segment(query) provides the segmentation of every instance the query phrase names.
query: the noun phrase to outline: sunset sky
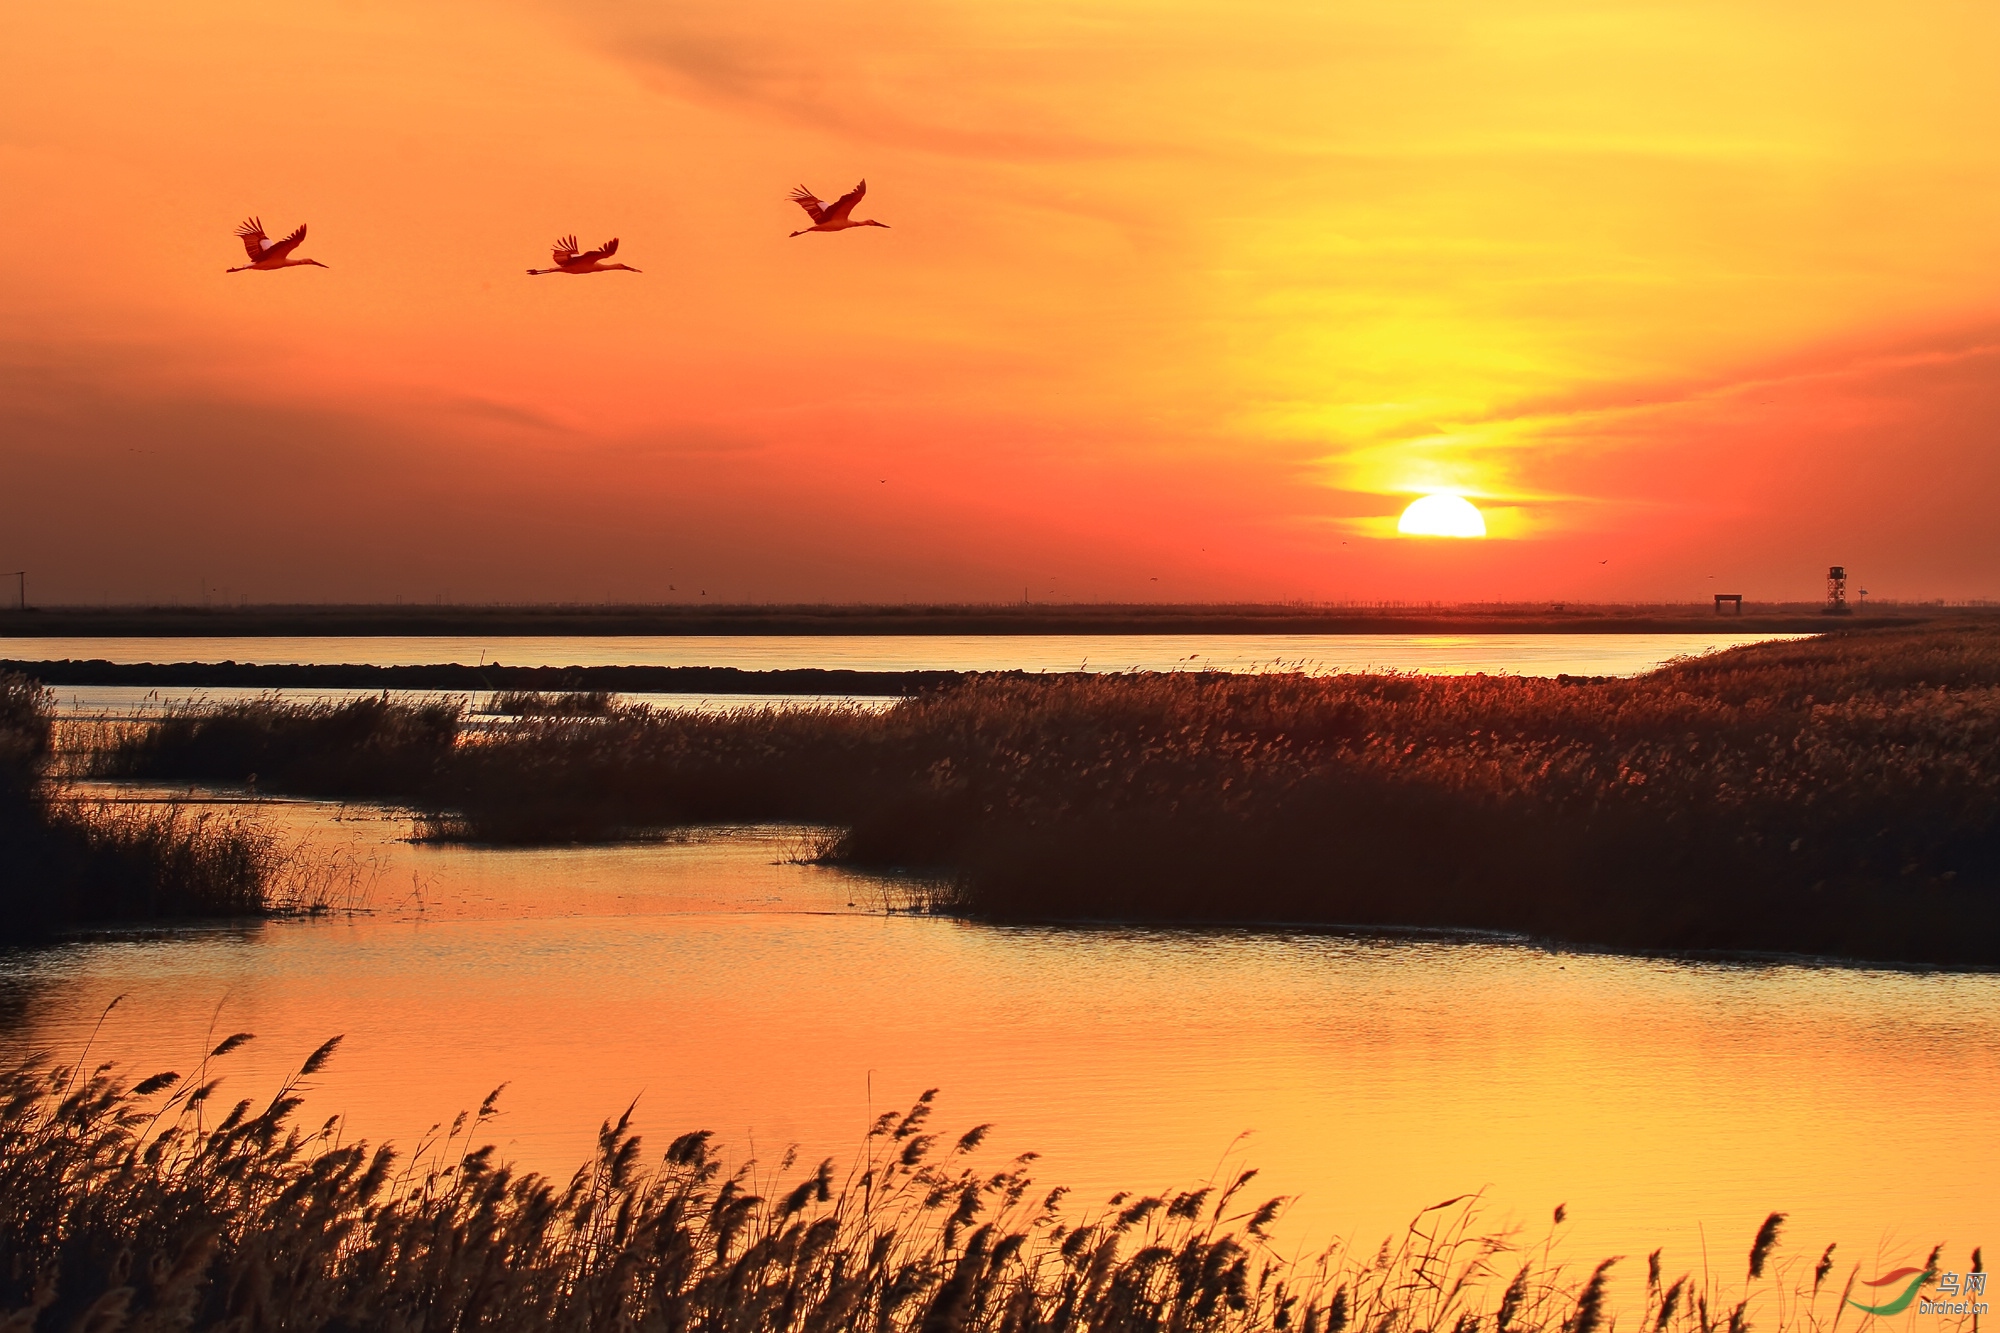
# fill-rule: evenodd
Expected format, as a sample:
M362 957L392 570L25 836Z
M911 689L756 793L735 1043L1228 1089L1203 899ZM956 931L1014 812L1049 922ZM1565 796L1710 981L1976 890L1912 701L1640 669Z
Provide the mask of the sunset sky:
M72 2L0 8L0 569L27 568L35 600L629 600L1568 599L1814 598L1835 561L1880 599L2000 595L2000 8L1986 2L1410 0L727 0L305 4ZM1435 490L1471 498L1493 535L1464 542L1396 536L1401 508ZM876 229L799 237L795 184L831 198L866 176ZM244 255L231 230L251 213L330 267L224 275ZM569 231L645 272L527 278Z

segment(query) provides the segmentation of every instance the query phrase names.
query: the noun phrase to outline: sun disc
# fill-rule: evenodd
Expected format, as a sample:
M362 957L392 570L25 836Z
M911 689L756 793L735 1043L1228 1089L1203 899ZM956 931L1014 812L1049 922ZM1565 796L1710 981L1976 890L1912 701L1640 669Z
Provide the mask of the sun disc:
M1463 538L1486 537L1487 530L1484 518L1472 503L1460 496L1434 493L1417 499L1404 510L1398 522L1397 531L1404 535Z

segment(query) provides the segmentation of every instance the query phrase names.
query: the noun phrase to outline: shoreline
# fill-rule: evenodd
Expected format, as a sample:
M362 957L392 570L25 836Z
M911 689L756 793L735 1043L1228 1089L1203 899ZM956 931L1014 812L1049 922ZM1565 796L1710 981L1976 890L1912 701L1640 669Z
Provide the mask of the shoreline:
M972 675L1028 677L1028 672L967 673L947 670L885 671L815 668L760 670L731 667L580 666L432 665L180 663L118 664L101 659L49 661L0 660L0 673L17 673L48 686L307 688L325 689L568 692L601 690L621 694L692 694L900 696L952 685Z
M1020 919L941 910L893 912L884 915L923 915L1003 929L1164 932L1214 934L1284 934L1334 936L1365 941L1501 946L1531 949L1551 955L1570 955L1751 968L1787 967L1925 975L1982 975L2000 973L2000 964L1873 959L1855 955L1764 949L1678 949L1591 943L1531 932L1475 927L1318 922L1310 920L1268 920L1046 917ZM882 873L880 867L863 867L873 873Z
M568 637L1151 635L1226 634L1436 635L1626 633L1809 633L1838 628L1912 627L1950 616L2000 619L2000 608L1897 605L1861 607L1846 615L1829 617L1818 603L1753 603L1740 614L1720 614L1703 604L1594 605L1540 602L1462 606L1136 605L697 606L509 607L418 606L58 607L0 610L0 639L79 637L361 637L466 635Z
M1314 922L1310 920L1167 920L1143 918L994 918L967 911L913 909L855 912L824 910L787 912L786 917L924 918L1002 930L1163 933L1193 935L1290 935L1334 937L1375 944L1418 943L1446 945L1477 945L1528 949L1552 956L1596 957L1756 969L1794 967L1822 971L1857 971L1929 976L1964 976L2000 974L2000 964L1882 960L1846 955L1774 950L1679 950L1592 944L1525 932L1469 927ZM76 923L35 940L0 940L0 955L9 949L34 949L97 938L142 939L214 931L245 933L271 924L308 924L379 913L372 907L272 908L259 913L193 918L140 918ZM508 844L460 843L454 845L508 851ZM854 868L880 875L880 867ZM592 845L616 848L614 842ZM303 803L313 798L288 798Z

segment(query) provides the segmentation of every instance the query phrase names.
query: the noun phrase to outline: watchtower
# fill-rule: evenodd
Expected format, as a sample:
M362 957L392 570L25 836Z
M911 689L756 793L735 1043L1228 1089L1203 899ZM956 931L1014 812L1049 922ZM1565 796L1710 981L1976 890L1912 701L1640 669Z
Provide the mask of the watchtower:
M1730 594L1716 593L1714 597L1715 611L1718 615L1722 614L1724 603L1732 604L1734 614L1741 616L1743 598L1741 594Z
M1824 609L1824 614L1837 615L1844 615L1850 612L1846 599L1846 575L1844 566L1835 565L1829 567L1827 578L1827 603Z

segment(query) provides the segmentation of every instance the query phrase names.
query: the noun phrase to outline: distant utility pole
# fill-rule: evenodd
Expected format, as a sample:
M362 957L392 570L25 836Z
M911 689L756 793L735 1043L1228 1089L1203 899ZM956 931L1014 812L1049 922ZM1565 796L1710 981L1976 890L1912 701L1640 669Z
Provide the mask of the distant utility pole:
M18 610L25 612L26 608L25 593L25 571L11 571L7 576L17 578Z

